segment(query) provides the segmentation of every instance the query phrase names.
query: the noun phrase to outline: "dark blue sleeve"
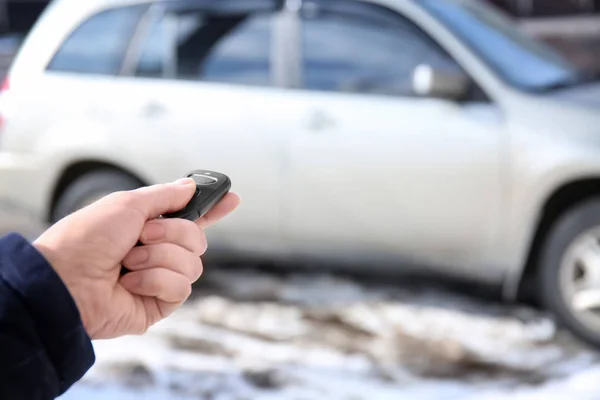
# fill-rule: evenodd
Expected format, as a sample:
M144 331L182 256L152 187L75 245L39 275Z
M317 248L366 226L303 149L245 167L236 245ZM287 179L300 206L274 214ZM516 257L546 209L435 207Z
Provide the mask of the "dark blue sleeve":
M95 357L91 341L83 327L79 312L68 290L59 277L41 254L24 238L17 234L12 234L0 239L0 399L18 399L39 400L54 399L62 394L85 374L95 361Z

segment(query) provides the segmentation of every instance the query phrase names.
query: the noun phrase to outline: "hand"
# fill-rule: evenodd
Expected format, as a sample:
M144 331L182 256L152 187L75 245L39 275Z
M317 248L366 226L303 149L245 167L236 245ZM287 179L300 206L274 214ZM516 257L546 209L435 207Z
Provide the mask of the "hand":
M206 215L194 223L183 219L156 219L159 215L183 209L193 195L196 187L192 179L184 179L174 183L157 185L126 192L113 193L59 221L40 236L33 244L46 258L66 285L79 309L86 332L93 339L106 339L132 334L142 334L151 326L177 309L191 295L191 286L200 276L202 272L201 256L208 249L203 230L228 215L239 205L240 199L236 194L230 193ZM131 272L120 278L121 265L126 266ZM144 246L134 247L139 239Z

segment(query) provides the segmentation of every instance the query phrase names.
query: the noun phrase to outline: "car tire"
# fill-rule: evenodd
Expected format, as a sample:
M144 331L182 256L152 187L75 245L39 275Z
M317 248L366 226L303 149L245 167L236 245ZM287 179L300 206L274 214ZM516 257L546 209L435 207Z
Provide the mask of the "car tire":
M553 315L558 325L565 328L582 341L600 350L600 309L596 310L598 321L597 326L592 314L578 312L569 299L572 293L576 292L577 282L584 282L585 271L579 271L581 264L570 267L572 261L580 259L578 252L587 251L588 241L592 245L598 244L600 250L600 198L594 198L575 205L560 215L552 225L540 253L538 268L538 282L540 299L543 307ZM573 289L568 290L571 272L573 268ZM600 260L600 251L597 258Z
M144 185L140 181L125 173L113 170L104 169L87 173L77 178L69 184L59 197L52 211L51 218L53 224L68 215L84 207L90 203L104 196L117 191L124 191L136 189Z

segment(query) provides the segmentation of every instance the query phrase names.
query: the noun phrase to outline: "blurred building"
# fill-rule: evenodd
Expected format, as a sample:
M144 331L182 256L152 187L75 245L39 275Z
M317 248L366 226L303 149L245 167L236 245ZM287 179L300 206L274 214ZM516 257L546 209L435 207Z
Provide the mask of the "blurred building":
M545 40L578 64L593 71L600 73L600 0L487 0L520 20L526 30L532 34Z
M525 29L534 35L543 39L566 55L577 63L593 71L600 72L600 0L482 0L494 5L521 21Z
M600 0L486 0L514 16L521 18L537 18L552 16L564 16L587 15L600 14Z

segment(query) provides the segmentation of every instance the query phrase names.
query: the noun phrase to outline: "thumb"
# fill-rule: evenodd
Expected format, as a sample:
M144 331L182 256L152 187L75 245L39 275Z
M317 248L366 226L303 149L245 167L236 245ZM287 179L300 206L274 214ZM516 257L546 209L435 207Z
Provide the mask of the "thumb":
M132 191L131 206L136 209L145 216L146 220L154 219L163 214L178 211L184 208L194 195L196 187L194 180L190 178L185 178L171 183L154 185L137 189Z

